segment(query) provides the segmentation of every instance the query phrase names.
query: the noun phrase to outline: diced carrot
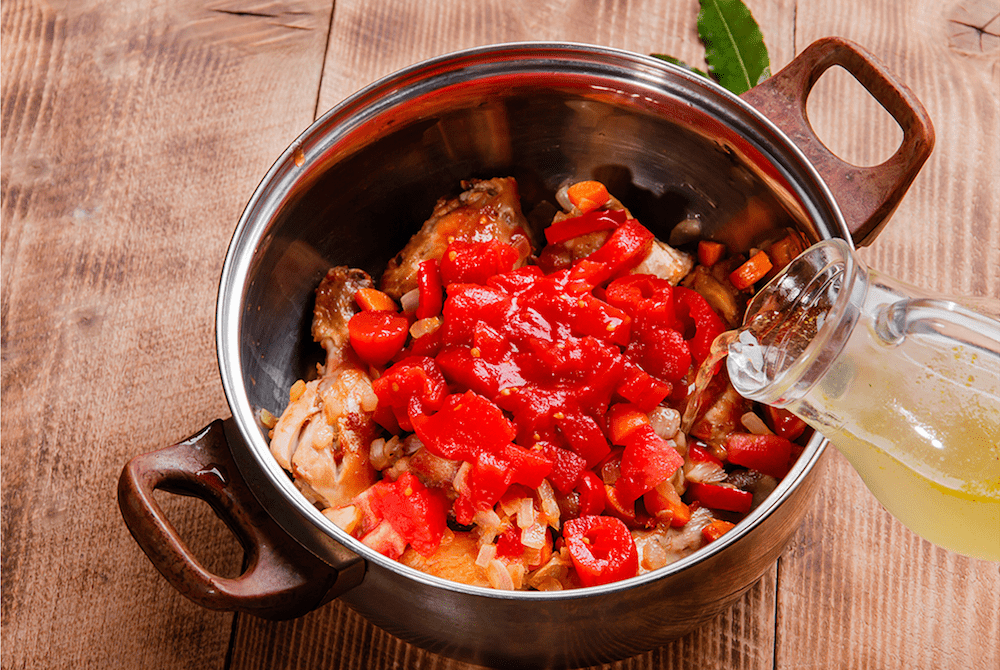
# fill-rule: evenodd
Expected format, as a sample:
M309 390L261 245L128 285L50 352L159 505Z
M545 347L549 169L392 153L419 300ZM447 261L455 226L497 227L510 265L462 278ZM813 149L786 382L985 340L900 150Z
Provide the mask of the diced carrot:
M795 233L789 233L787 236L775 242L767 248L768 255L774 266L773 270L776 272L782 269L787 265L804 250L804 245L799 236Z
M724 244L708 240L700 240L698 246L698 252L697 252L699 263L704 266L709 266L713 265L721 259L725 252L725 246Z
M582 181L569 186L567 190L567 195L571 203L583 213L592 211L606 204L610 198L609 193L605 185L600 182L594 181Z
M771 270L772 266L771 260L764 251L759 251L747 261L740 266L730 274L729 278L731 282L736 288L741 290L751 287L755 283L762 278Z
M357 291L355 297L356 301L361 308L366 311L398 311L398 307L394 300L387 294L379 290L372 288L362 288Z
M704 526L702 530L702 536L706 542L711 542L716 540L734 527L734 524L726 521L717 519Z

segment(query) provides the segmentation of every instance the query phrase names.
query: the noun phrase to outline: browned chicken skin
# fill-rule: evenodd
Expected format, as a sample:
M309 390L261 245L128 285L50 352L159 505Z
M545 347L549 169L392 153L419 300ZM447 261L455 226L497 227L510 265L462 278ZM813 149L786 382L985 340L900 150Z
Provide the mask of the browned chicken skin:
M533 246L527 221L521 211L516 181L510 177L462 182L466 190L457 197L439 199L430 217L399 254L390 261L380 280L380 289L396 299L417 287L417 268L422 261L441 257L452 240L483 241L494 239L511 244L520 254L518 265L522 265L532 251Z
M313 337L325 348L327 356L318 379L293 387L290 402L272 432L271 450L280 465L294 474L297 485L312 499L332 507L344 505L376 481L376 473L369 460L369 445L379 431L371 417L377 403L368 373L349 348L347 323L358 309L354 297L359 288L373 286L370 277L360 270L337 267L330 270L318 288L312 328Z

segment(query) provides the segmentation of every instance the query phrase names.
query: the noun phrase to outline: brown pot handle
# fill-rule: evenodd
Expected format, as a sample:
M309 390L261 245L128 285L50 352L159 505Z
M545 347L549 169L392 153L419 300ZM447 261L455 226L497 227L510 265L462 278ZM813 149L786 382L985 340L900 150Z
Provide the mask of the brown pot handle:
M244 482L230 452L222 421L217 420L191 438L169 447L134 457L124 468L119 479L118 500L125 521L134 538L161 574L181 593L200 605L210 609L243 612L270 619L285 619L303 615L357 584L363 571L363 560L338 570L325 563L289 536L266 512ZM156 489L199 498L207 502L238 538L246 553L245 571L236 578L221 577L205 569L192 554L153 497Z
M824 179L834 196L857 246L869 244L877 235L895 209L933 148L934 132L927 112L911 91L903 84L872 54L859 45L841 38L823 38L811 44L780 72L740 96L777 125L803 152ZM870 167L858 167L841 160L825 147L814 132L807 118L806 101L815 83L824 72L835 64L841 66L859 81L899 124L903 132L903 140L895 154L882 164Z

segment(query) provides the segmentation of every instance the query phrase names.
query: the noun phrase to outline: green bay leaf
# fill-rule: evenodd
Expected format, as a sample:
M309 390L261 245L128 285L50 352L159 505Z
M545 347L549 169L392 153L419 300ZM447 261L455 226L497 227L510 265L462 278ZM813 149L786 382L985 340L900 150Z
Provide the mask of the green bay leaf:
M706 58L710 71L723 87L737 94L743 93L770 76L768 53L759 27L746 6L739 0L700 0L701 10L698 16L698 33L706 49Z

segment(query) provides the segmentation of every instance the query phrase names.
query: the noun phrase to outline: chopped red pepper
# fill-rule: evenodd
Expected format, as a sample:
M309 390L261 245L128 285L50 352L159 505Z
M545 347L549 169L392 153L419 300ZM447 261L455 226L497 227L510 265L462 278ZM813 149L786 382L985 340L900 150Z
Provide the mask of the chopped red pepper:
M741 465L765 474L778 478L783 477L787 473L793 445L789 440L778 435L766 434L733 433L728 436L725 444L729 462L737 465Z
M560 243L579 236L604 230L614 230L626 221L627 215L624 210L594 210L576 217L568 218L550 225L544 231L546 239L549 244Z
M636 429L643 425L650 425L650 420L648 414L632 403L619 403L610 407L606 417L609 435L612 443L616 445L624 445L627 437Z
M731 486L696 482L689 482L687 491L692 498L708 508L723 510L741 513L746 513L751 509L753 497L751 493Z
M616 276L627 272L640 263L649 253L655 239L651 232L634 219L629 219L615 230L612 234L598 250L588 256L590 261L606 263L612 271L612 276Z
M685 329L685 338L695 362L700 364L709 355L712 344L718 336L725 331L725 324L703 297L694 290L683 287L675 287L674 292L675 309L679 318L688 322L693 333L689 338Z
M768 424L775 433L789 440L794 440L801 436L807 426L806 422L788 410L783 408L777 408L769 406L764 406L765 415L768 421Z
M418 267L418 306L415 313L417 319L429 318L441 314L444 296L439 263L437 259L430 259L421 262Z
M629 364L626 368L623 379L615 390L621 397L634 404L643 411L650 412L672 393L672 384L653 378L637 365Z
M683 465L683 459L670 443L658 436L651 426L645 425L635 429L627 438L621 462L621 476L616 485L625 499L634 501L639 497L673 475L676 470Z
M615 518L604 516L583 516L564 523L563 535L580 582L585 586L595 586L633 577L638 573L638 553L634 542L628 529L623 522Z
M578 516L600 515L604 510L606 505L606 498L604 484L595 472L589 470L582 473L575 487L578 497Z
M408 336L409 322L405 317L391 311L363 311L353 315L348 324L348 330L351 347L364 362L374 367L380 367L388 362L402 350Z

